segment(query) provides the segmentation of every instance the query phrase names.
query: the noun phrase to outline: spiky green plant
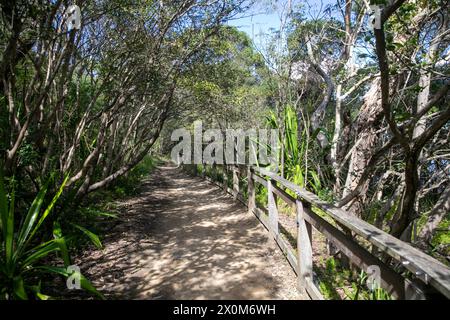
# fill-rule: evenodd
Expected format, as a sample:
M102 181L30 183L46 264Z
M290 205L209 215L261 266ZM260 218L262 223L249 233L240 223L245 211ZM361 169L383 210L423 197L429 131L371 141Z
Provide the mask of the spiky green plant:
M66 177L46 208L42 208L52 179L48 179L35 198L20 224L15 223L16 216L15 209L15 194L14 187L8 195L3 174L2 166L0 162L0 234L1 238L0 255L0 299L28 299L32 296L38 299L48 299L46 295L41 293L41 283L39 279L43 272L56 273L67 277L71 276L66 269L70 264L70 259L66 239L62 234L58 223L54 223L53 234L53 239L37 241L36 236L42 228L44 222L51 212L62 193L69 176ZM42 259L56 252L60 252L65 268L47 266L39 264ZM79 275L81 287L97 296L102 297L100 293L93 287L85 277Z
M286 178L303 188L306 188L318 194L322 188L319 177L315 170L306 166L305 162L307 157L308 141L307 128L304 128L299 138L297 115L295 109L289 105L284 108L282 123L284 127L284 136L281 136L282 133L280 132L279 142L283 142L283 148L279 148L283 150L284 168L284 173ZM274 112L271 112L267 118L267 125L273 129L278 129L281 127Z

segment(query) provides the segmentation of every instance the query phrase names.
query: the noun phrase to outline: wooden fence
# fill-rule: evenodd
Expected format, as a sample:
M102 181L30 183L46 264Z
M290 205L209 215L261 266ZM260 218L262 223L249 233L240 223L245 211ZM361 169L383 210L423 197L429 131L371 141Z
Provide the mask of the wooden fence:
M265 227L283 252L298 278L299 289L305 290L312 299L324 299L317 287L313 270L312 229L317 230L356 266L362 270L373 270L373 265L380 270L380 285L395 299L419 299L450 298L450 269L442 263L404 242L341 209L321 200L312 193L263 168L232 165L215 165L209 166L203 165L201 175L219 186L248 207L248 211L254 214ZM279 225L277 199L281 199L295 210L297 223L297 250L281 235ZM262 208L256 204L256 188L258 183L267 189L267 208ZM384 263L379 256L395 259L401 270L394 270L391 263ZM183 165L190 172L197 175L197 165ZM247 190L241 190L240 185L247 183ZM229 173L232 178L231 189L228 185ZM339 226L347 228L347 232L343 232ZM365 245L355 238L364 239ZM210 175L206 176L206 167L210 171ZM288 190L296 196L289 195ZM378 255L372 254L374 249ZM350 236L348 230L352 231Z

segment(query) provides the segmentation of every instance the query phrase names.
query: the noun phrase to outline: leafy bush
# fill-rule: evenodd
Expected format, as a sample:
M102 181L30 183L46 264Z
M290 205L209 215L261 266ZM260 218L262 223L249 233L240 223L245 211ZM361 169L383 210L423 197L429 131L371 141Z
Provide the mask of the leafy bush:
M160 162L161 161L151 156L146 156L138 165L131 170L128 174L121 177L110 187L110 191L113 191L114 195L121 198L131 195L137 194L139 190L140 183L142 179L149 175Z
M37 280L42 272L56 273L67 277L71 276L66 268L70 265L70 259L66 239L62 234L59 224L55 223L53 229L53 239L43 241L44 237L37 241L36 237L41 230L44 222L52 211L63 190L68 178L66 177L51 201L45 209L41 210L52 178L48 180L38 193L27 212L22 218L21 224L15 224L16 215L15 210L15 196L14 187L8 195L3 177L2 166L0 164L0 233L1 237L0 258L0 299L29 299L31 295L38 299L48 299L49 297L41 293L41 282ZM40 265L40 261L51 254L60 252L65 268L59 267ZM91 285L87 279L79 274L81 288L102 297L100 293ZM18 230L14 228L19 225Z

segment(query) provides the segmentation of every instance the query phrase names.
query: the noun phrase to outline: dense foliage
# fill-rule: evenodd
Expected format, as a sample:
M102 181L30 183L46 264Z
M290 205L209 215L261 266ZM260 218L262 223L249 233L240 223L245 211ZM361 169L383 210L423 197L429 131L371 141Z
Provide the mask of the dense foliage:
M369 29L371 13L367 0L338 0L316 12L300 1L273 2L284 8L279 29L268 34L256 45L245 33L227 25L227 21L248 8L250 2L194 0L170 1L137 0L77 1L82 13L81 29L69 28L63 12L72 1L2 1L0 21L0 157L1 164L0 197L1 204L0 293L2 298L46 297L40 290L37 271L52 271L67 276L63 268L41 267L39 260L54 252L63 258L60 267L69 263L66 234L82 232L99 246L99 239L83 225L77 225L78 206L92 194L122 181L152 151L169 154L173 143L169 138L173 129L192 126L193 121L201 119L210 128L279 128L282 145L280 174L294 182L447 263L450 258L450 196L449 153L450 119L449 96L450 44L448 0L412 1L376 1L384 8L380 17L381 28ZM85 287L96 294L85 278Z
M77 207L89 194L118 182L145 158L159 136L165 121L175 113L174 108L182 98L187 75L193 73L204 58L209 44L227 19L243 9L240 1L120 1L77 1L82 17L79 29L71 25L66 10L72 1L28 1L2 1L0 23L0 160L5 179L1 180L1 224L2 244L0 251L2 298L26 298L39 282L35 279L30 284L25 281L38 275L29 271L51 252L61 252L66 266L69 262L65 246L65 233L83 232L98 245L98 238L84 226L76 224L80 219ZM61 269L51 269L61 274L67 276ZM41 215L40 207L49 206Z

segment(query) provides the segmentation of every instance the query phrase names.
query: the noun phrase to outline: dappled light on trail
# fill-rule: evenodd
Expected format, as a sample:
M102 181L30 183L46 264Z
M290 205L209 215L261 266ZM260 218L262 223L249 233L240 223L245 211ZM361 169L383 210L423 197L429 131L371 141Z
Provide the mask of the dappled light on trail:
M152 299L305 299L296 288L296 277L281 253L268 240L268 236L264 228L253 215L248 214L246 209L214 185L199 178L189 177L179 169L169 166L159 167L143 186L144 190L139 196L123 203L123 214L120 222L104 240L104 251L84 252L82 269L87 273L97 287L109 298Z

